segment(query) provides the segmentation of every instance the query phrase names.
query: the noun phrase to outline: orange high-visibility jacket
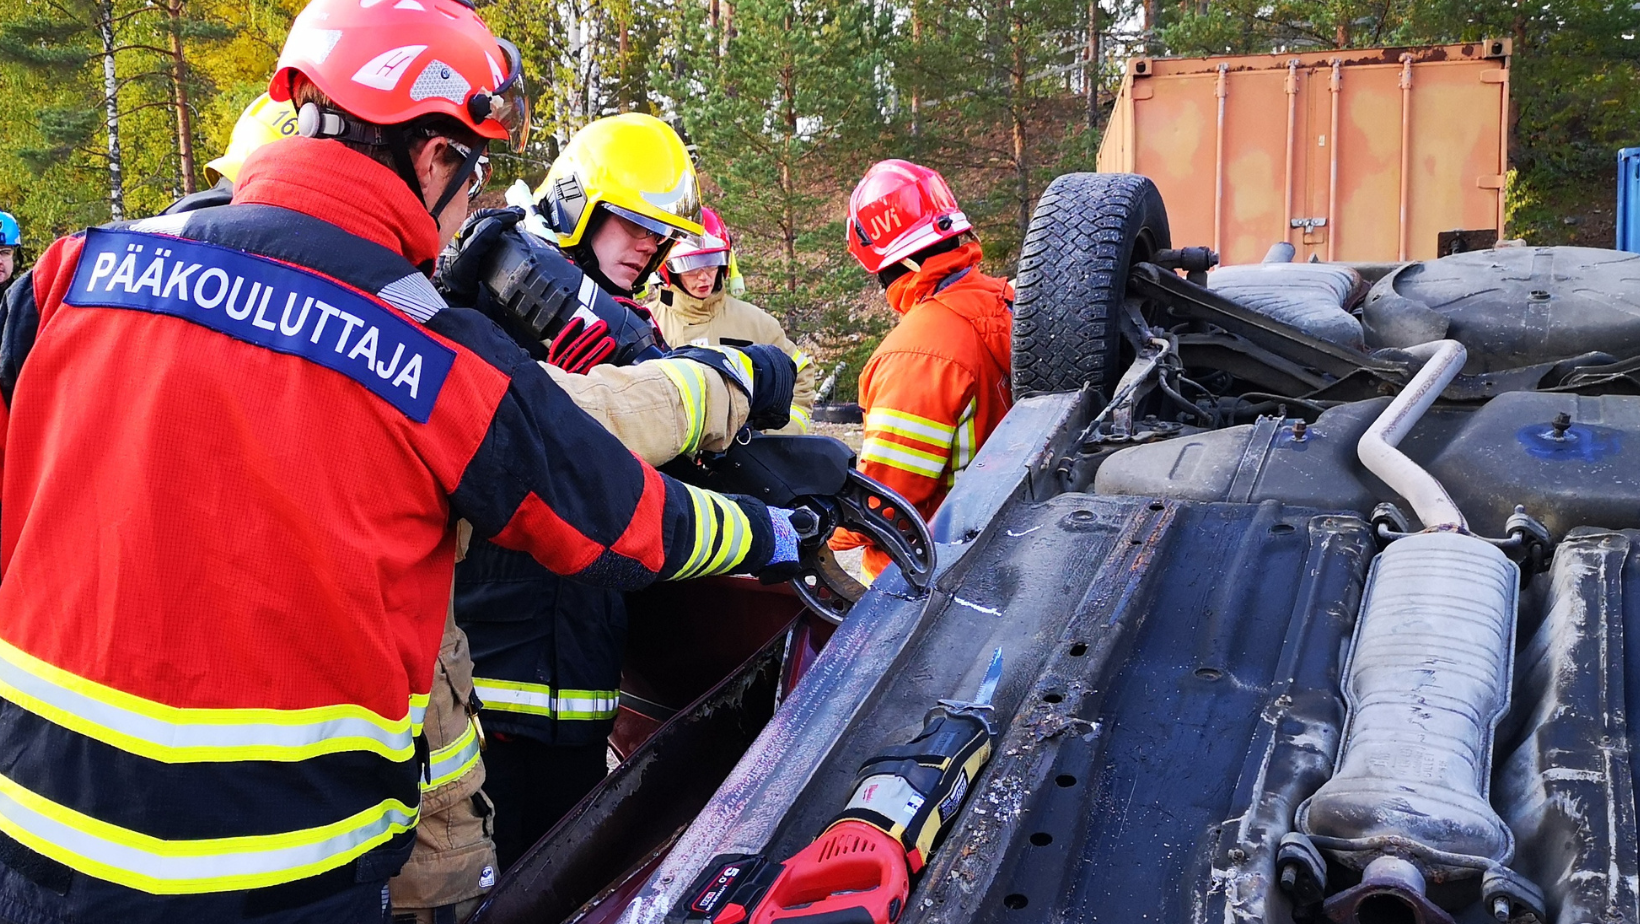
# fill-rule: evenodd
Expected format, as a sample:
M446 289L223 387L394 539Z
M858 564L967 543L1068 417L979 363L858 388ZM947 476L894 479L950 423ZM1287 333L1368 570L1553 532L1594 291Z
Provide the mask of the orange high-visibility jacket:
M1011 407L1010 360L1013 289L1007 280L984 275L978 268L982 255L980 244L971 242L923 262L920 271L898 279L887 289L888 304L904 317L885 338L862 371L859 382L860 403L866 415L860 470L903 495L925 519L931 518L955 481ZM873 578L890 560L872 547L865 554L865 572ZM840 550L866 544L864 536L838 531L831 546Z

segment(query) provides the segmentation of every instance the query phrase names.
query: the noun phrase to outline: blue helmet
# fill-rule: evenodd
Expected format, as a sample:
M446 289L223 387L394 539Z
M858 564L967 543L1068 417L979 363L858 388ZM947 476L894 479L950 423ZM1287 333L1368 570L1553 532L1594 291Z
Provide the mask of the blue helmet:
M15 247L20 245L21 241L20 227L14 216L7 212L0 211L0 246Z

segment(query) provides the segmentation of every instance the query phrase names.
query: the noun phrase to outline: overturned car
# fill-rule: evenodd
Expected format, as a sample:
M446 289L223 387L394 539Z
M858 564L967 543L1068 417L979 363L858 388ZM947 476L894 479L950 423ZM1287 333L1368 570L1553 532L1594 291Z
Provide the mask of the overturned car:
M995 746L892 915L898 922L1522 922L1581 924L1640 920L1640 861L1626 704L1639 700L1640 656L1640 256L1591 249L1506 247L1399 265L1297 264L1279 243L1265 264L1217 269L1205 248L1175 248L1156 187L1138 175L1074 174L1056 179L1040 201L1024 246L1017 286L1014 373L1019 402L964 475L932 525L941 569L925 594L890 569L857 604L697 816L568 919L628 922L778 920L864 924L877 918L823 909L871 885L812 891L779 912L701 902L726 862L797 855L850 800L863 762L918 733L931 706L980 688L995 649L1007 664L988 703ZM528 879L505 880L479 920L530 920Z

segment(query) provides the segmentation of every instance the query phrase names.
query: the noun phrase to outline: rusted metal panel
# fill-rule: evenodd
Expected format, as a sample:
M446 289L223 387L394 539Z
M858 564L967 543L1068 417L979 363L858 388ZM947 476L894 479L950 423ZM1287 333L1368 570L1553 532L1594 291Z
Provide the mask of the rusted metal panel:
M1456 45L1185 59L1131 59L1098 157L1100 171L1143 173L1156 181L1167 203L1175 242L1216 246L1226 264L1256 262L1277 241L1288 240L1298 248L1298 258L1365 262L1438 257L1442 233L1500 237L1503 226L1503 177L1507 168L1508 40Z

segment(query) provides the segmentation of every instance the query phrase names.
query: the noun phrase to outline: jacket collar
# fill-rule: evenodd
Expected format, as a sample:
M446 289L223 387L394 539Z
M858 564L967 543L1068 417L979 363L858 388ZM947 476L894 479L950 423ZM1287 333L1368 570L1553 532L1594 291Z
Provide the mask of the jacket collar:
M982 261L983 253L979 243L971 241L950 251L936 255L923 262L920 271L903 276L888 287L886 294L889 305L898 313L903 315L916 304L935 294L947 277L964 270L972 269Z
M244 162L232 202L274 205L319 218L359 237L398 251L411 263L430 271L439 249L438 228L426 208L392 169L336 141L298 137L281 140L257 149Z
M697 298L678 286L672 285L664 289L667 303L680 319L690 325L708 322L722 310L726 299L726 290L721 287L705 298Z

